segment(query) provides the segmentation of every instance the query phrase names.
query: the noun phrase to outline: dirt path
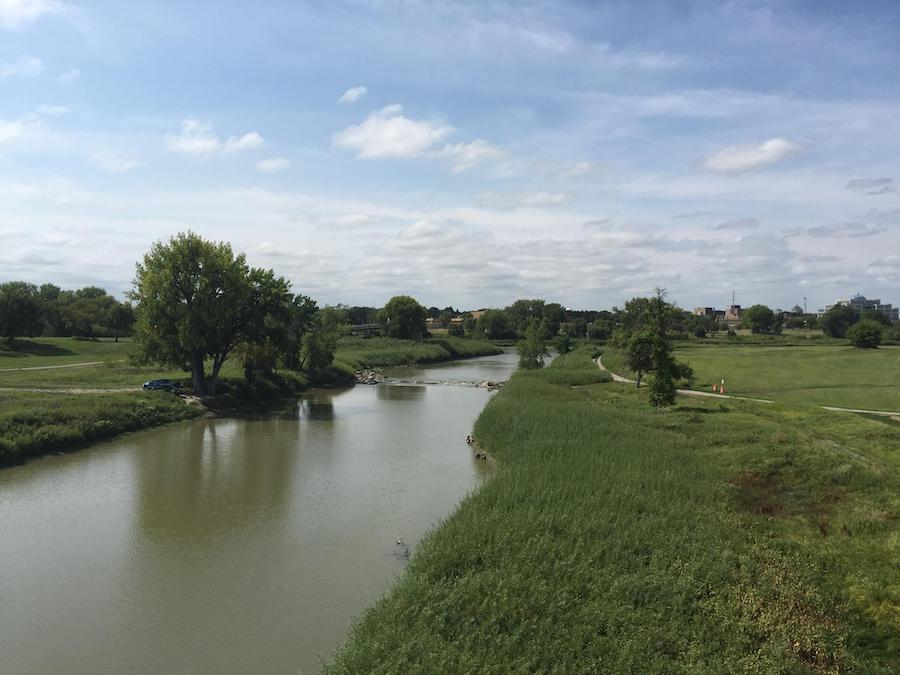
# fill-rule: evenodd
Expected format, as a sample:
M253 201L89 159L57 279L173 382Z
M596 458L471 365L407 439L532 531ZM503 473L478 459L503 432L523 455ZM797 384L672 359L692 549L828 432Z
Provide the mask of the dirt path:
M765 403L772 403L771 400L746 397L714 393L688 389L676 389L677 393L681 395L703 397L707 398L728 399L744 400ZM603 365L601 357L597 357L596 362L600 369L610 373L614 381L623 383L636 384L635 380L626 378L610 371Z
M711 398L742 400L765 403L772 403L772 400L745 397L713 393L687 389L678 389L677 393L681 395ZM894 417L900 416L900 412L883 411L847 408L830 406L817 406L823 409L834 412L843 412L867 414ZM621 376L610 371L604 366L600 357L595 361L600 369L609 372L614 381L624 383L636 384L635 380L629 379Z
M40 393L63 394L106 394L130 392L141 391L141 387L100 388L60 388L38 387L0 387L0 392L21 392Z
M72 364L44 366L38 366L15 368L8 368L0 369L0 372L19 372L24 371L47 370L72 368L102 365L108 361L98 361L96 362L88 362ZM111 361L116 363L125 361L125 359L119 359L121 360Z

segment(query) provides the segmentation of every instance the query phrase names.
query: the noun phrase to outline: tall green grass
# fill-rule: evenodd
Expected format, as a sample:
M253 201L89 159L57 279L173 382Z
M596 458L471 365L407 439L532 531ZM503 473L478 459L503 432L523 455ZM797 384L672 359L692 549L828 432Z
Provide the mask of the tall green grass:
M325 670L330 673L390 673L535 672L575 673L896 672L900 664L900 580L897 569L900 478L896 469L866 454L865 445L838 448L811 437L799 413L772 406L692 400L666 411L650 408L643 392L622 384L579 386L578 374L594 366L584 348L544 371L516 374L486 407L475 426L475 437L498 461L497 473L422 542L395 588L361 617L348 641ZM885 433L887 426L863 419L853 420L870 432Z
M447 336L438 338L430 338L420 342L416 342L391 338L345 338L340 341L335 357L335 361L356 370L368 367L380 367L446 361L461 358L491 355L502 353L502 349L487 342Z
M171 394L160 392L101 394L55 394L24 392L0 392L0 464L16 461L28 456L56 450L70 450L90 442L110 438L121 433L187 419L199 415L200 411Z

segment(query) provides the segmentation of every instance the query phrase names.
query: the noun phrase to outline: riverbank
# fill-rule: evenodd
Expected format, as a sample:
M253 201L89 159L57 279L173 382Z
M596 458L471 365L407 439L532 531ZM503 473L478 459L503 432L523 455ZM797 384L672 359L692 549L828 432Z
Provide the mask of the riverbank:
M500 353L501 349L489 344L457 338L430 339L421 343L380 338L366 339L346 338L341 341L333 366L325 376L313 382L305 372L282 371L249 384L243 377L239 366L232 362L226 364L217 397L202 400L203 405L185 405L184 400L166 392L140 390L140 382L163 377L175 380L185 379L183 373L131 365L127 360L130 349L128 342L88 341L55 338L19 342L19 350L0 353L0 365L13 364L0 373L0 466L18 463L42 454L76 450L91 443L116 437L120 434L191 419L210 411L220 413L300 394L314 386L353 386L355 370L365 367L437 362Z
M476 441L498 460L496 474L421 544L395 588L362 616L348 641L325 670L329 673L386 672L847 672L895 673L900 663L900 581L897 570L900 498L900 429L889 423L857 416L828 417L824 411L729 401L683 400L667 411L650 408L643 390L597 379L591 351L584 347L544 370L518 373L489 403L475 424Z

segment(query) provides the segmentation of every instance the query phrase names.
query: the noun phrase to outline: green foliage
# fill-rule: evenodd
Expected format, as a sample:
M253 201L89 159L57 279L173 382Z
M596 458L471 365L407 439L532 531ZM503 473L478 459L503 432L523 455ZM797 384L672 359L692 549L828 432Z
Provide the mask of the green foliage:
M574 339L567 333L562 333L555 339L555 346L560 354L566 354L574 348Z
M345 325L343 313L338 309L326 307L316 313L311 327L303 336L301 361L304 369L317 381L323 381L327 379L326 375L334 360L336 350Z
M166 243L156 242L138 265L133 294L137 313L135 358L144 363L156 363L191 371L194 392L214 394L221 367L239 344L263 341L267 336L267 320L276 315L283 321L290 301L289 285L283 278L275 278L273 271L247 267L244 255L234 256L229 244L208 241L191 232L175 235ZM207 382L206 359L212 360L211 374Z
M438 338L431 338L418 342L388 338L372 338L368 339L351 337L340 339L334 360L354 370L359 370L363 368L447 361L452 359L491 355L502 353L502 349L482 341L447 336Z
M585 352L577 350L565 358L571 367L519 372L488 404L475 426L475 438L499 463L495 474L420 544L401 579L357 622L350 639L326 668L325 673L559 672L712 673L895 672L898 663L896 557L900 480L896 468L869 461L870 439L898 448L898 430L873 420L693 399L670 409L648 409L642 390L600 384L576 388L575 373L596 370Z
M846 337L850 326L859 321L859 316L855 309L848 305L838 304L833 306L820 317L820 326L824 333L830 337L841 338Z
M626 358L626 363L629 369L636 374L636 386L639 387L644 374L653 370L654 366L653 356L654 352L654 337L649 331L645 331L634 334L629 341L627 345Z
M549 355L545 337L547 333L547 326L546 321L533 318L529 322L524 332L524 337L517 347L520 369L538 369L544 367L543 359Z
M426 332L426 310L420 303L410 296L400 295L390 299L380 313L381 320L385 325L385 335L392 338L417 341L423 340Z
M0 336L11 342L18 337L31 337L40 333L40 307L37 288L32 284L24 282L13 281L0 284Z
M873 349L878 347L882 340L883 328L882 323L867 318L863 318L848 329L847 336L854 347Z
M750 329L753 334L779 334L782 329L782 322L768 306L757 304L745 309L742 316L742 322L745 327Z
M75 394L57 394L22 392L0 392L0 462L14 461L32 455L53 450L72 449L76 446L111 437L124 432L186 419L199 415L198 409L188 406L176 396L164 392Z
M516 337L515 329L510 320L509 316L506 311L497 309L487 309L476 320L475 332L480 338L496 340L497 339L510 339Z

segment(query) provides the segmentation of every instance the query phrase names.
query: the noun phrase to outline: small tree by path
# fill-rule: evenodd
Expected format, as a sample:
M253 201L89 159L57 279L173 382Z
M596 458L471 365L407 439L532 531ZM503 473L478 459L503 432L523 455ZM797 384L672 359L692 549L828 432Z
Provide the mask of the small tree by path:
M636 375L636 386L639 388L644 374L653 370L654 366L654 339L652 333L645 331L636 334L629 340L626 353L626 362L628 366Z
M524 369L538 369L543 367L543 359L549 355L546 343L547 324L544 320L531 319L528 323L524 333L524 338L519 344L517 348L519 355L519 368Z

